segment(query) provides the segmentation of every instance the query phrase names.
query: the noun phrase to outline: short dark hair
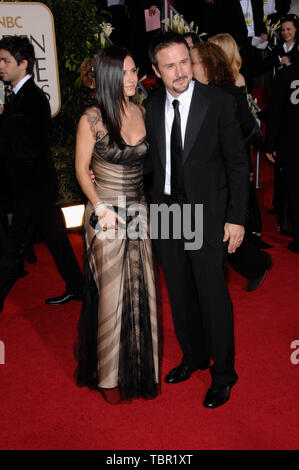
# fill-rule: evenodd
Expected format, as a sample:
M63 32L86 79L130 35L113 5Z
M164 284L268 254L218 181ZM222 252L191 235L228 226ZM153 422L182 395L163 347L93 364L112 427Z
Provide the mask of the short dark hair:
M149 57L152 64L158 69L157 60L157 54L160 50L168 47L175 44L184 44L189 52L189 47L186 41L182 35L173 31L167 31L169 32L162 33L153 39L150 45L149 50Z
M35 55L34 48L26 36L14 36L9 36L3 37L0 41L0 48L9 52L15 59L18 64L19 65L23 60L27 60L27 64L26 73L33 75L33 70L35 62Z

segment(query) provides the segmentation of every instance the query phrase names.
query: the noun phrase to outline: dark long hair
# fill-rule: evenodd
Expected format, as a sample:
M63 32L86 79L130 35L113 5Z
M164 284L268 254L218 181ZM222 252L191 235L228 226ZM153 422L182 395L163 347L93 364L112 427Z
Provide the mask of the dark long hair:
M121 114L124 110L125 97L123 91L123 64L126 57L131 56L127 49L121 46L111 46L102 50L98 55L96 59L96 95L97 103L101 113L104 124L110 137L110 146L114 140L120 148L124 148L124 142L120 134L122 123Z

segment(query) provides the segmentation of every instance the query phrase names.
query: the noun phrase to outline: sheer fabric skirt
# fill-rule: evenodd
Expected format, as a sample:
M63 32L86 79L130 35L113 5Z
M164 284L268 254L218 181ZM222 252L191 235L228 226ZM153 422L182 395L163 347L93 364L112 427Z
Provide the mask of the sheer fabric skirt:
M148 231L147 214L143 218L143 224L146 228L146 236L142 239L133 239L126 234L103 232L97 226L94 230L89 222L93 207L88 203L85 214L85 293L79 325L79 353L78 384L89 385L95 383L109 402L113 403L137 397L152 398L159 392L159 340L157 311L156 276L152 254L151 242ZM110 164L103 160L101 164L101 178L96 178L96 189L99 194L100 200L116 206L121 195L127 206L136 203L146 207L142 184L142 175L140 170Z

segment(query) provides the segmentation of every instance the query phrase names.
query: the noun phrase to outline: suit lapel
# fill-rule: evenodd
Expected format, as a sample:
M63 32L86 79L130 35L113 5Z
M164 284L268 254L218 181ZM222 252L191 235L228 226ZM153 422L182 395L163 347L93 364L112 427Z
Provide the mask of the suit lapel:
M197 136L200 130L207 112L210 104L208 99L201 93L199 84L196 81L195 84L193 94L190 107L187 123L184 144L184 148L182 164L186 162L194 143Z
M158 99L156 103L155 116L155 122L154 127L156 128L156 132L157 146L159 150L159 154L163 168L165 169L166 163L166 147L165 124L165 104L166 94L165 89L159 101Z
M28 93L31 88L33 83L33 79L31 78L28 80L27 80L15 96L12 102L12 109L13 111L18 110L21 105L25 95Z

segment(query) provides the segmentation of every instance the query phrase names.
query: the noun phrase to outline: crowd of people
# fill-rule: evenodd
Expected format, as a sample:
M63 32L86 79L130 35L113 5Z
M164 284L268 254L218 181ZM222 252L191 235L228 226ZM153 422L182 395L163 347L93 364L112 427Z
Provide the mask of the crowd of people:
M238 379L234 364L233 308L226 282L225 269L226 261L247 279L246 291L253 291L261 285L271 264L270 246L262 240L262 219L253 182L251 153L252 145L261 143L261 131L248 103L248 91L261 71L273 70L272 94L266 119L266 134L263 145L267 158L276 166L276 201L280 219L285 209L292 241L288 246L290 252L299 253L299 196L298 174L299 76L298 17L288 12L297 2L240 0L227 3L216 0L204 0L196 2L174 2L177 9L189 20L203 19L200 27L208 33L203 42L196 34L154 31L150 38L149 59L153 71L161 86L150 93L142 105L136 101L138 52L128 52L129 39L122 27L124 21L147 8L154 16L162 3L140 2L107 1L105 6L120 27L115 29L114 44L100 51L96 58L86 59L81 66L81 78L84 85L76 143L76 175L87 201L84 223L84 277L68 240L60 209L55 205L57 184L55 171L50 155L51 138L49 104L46 97L33 81L34 49L27 38L14 36L0 39L0 78L10 86L0 117L1 174L3 178L1 208L0 309L15 280L24 275L24 261L30 250L34 234L38 228L52 253L66 287L64 294L47 300L47 304L58 305L75 300L83 300L79 324L78 385L94 386L111 405L136 397L153 398L160 392L161 335L157 261L161 266L165 276L175 331L182 353L181 363L166 374L165 383L175 384L189 379L196 370L210 369L212 380L204 401L205 408L215 408L229 401L231 389ZM280 37L275 47L266 55L261 54L268 39L263 17L265 7L272 22L281 21ZM150 193L144 190L144 174L151 174ZM142 22L143 48L148 39Z

